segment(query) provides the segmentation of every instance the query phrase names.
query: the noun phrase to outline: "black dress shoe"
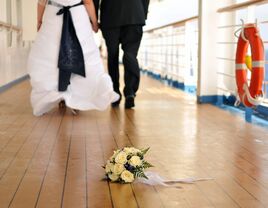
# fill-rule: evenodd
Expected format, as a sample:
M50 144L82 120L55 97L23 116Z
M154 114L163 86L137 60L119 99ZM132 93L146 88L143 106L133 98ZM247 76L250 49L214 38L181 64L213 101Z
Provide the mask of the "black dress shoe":
M134 99L135 99L133 95L129 96L127 96L125 100L125 109L129 109L134 107L135 105Z
M119 100L116 101L111 104L112 107L118 107L121 101L121 95L122 94L118 93L120 96Z

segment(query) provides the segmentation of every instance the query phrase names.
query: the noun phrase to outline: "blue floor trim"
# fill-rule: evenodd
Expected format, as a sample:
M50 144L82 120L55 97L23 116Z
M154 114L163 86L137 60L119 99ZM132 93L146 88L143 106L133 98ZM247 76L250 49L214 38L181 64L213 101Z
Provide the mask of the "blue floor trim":
M196 95L196 86L186 85L184 87L184 91L190 94Z
M218 105L216 106L226 111L228 111L233 114L242 117L244 117L246 122L251 123L255 125L256 125L268 128L268 120L267 116L266 118L261 117L257 114L256 113L253 109L249 108L248 109L248 110L243 109L233 106L226 105L222 104L224 105Z
M258 106L257 107L256 111L258 112L263 116L267 117L268 119L268 107L264 106L260 106L262 105Z
M250 108L246 108L242 105L235 107L234 104L236 100L237 99L233 96L228 96L211 95L207 96L197 96L197 102L201 104L211 104L216 106L224 110L226 110L234 114L244 117L247 122L265 127L267 127L268 125L268 107L264 106L259 106L255 109ZM193 95L196 95L196 87L194 86L185 86L184 83L179 83L178 81L174 81L165 77L161 77L161 75L153 73L153 72L146 70L141 69L142 73L162 82L162 83L166 83L171 86L184 91Z
M216 95L210 95L208 96L197 96L197 102L201 104L206 103L216 104L218 100L218 96Z
M265 118L263 119L268 120L268 107L266 106L261 105L257 106L254 110L253 108L252 114L257 116L261 118ZM221 96L223 101L223 104L230 106L234 106L234 104L236 100L235 96ZM242 109L240 110L246 111L246 109L244 105L240 104L237 108Z
M154 73L148 70L141 69L141 72L146 75L163 83L167 84L172 87L183 90L184 91L190 94L196 95L196 86L187 85L183 84L185 83L179 82L177 80L173 80L169 78L166 76L162 76L159 74Z
M268 122L268 107L262 105L258 106L255 108L248 108L241 104L237 107L234 106L234 104L236 100L235 96L221 96L213 95L211 96L204 96L198 97L198 102L201 103L209 103L217 106L221 108L223 108L223 106L225 106L224 108L235 108L243 113L244 115L245 120L248 122L256 123L256 120L256 118L263 119L263 122L266 123L267 126ZM260 121L258 121L257 123L263 123ZM203 101L204 102L199 102L199 100Z
M0 86L0 93L1 93L12 87L17 84L25 80L29 79L29 75L25 75L25 76L19 78L6 84L2 86Z

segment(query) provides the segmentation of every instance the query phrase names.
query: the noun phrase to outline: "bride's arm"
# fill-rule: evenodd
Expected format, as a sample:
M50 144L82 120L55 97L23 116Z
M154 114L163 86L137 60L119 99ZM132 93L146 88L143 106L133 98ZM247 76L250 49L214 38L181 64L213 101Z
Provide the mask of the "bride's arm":
M98 32L99 26L98 28L98 24L95 8L93 1L94 0L83 0L87 11L92 23L92 25L94 32Z
M42 24L43 15L45 10L45 5L46 7L47 0L38 0L37 16L37 30L39 30Z

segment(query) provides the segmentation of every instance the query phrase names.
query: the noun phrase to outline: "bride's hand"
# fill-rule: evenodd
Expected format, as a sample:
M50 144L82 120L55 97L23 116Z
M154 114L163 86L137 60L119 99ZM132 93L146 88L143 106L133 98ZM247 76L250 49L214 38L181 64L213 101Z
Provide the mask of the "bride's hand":
M97 33L99 29L99 25L96 21L95 23L92 23L92 28L95 33Z
M41 27L42 23L41 21L38 21L37 26L37 31L39 31Z

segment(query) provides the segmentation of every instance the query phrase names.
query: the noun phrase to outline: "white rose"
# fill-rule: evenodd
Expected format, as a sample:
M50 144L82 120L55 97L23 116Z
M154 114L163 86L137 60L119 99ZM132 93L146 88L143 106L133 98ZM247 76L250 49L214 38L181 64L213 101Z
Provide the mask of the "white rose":
M108 174L109 179L114 182L118 180L119 179L119 175L113 174Z
M120 151L121 150L116 150L115 152L114 150L113 156L116 156Z
M130 148L131 153L136 154L142 152L138 149L133 147Z
M115 164L113 167L112 173L113 172L115 174L120 175L125 169L124 165L120 164Z
M130 183L134 181L134 175L129 171L126 170L122 172L121 176L122 180L123 180L127 183Z
M109 159L113 159L111 160L115 159L118 154L119 154L120 150L116 150L116 152L115 150L111 158Z
M108 173L112 171L113 171L113 167L114 165L112 163L108 162L107 163L105 167L106 174L107 173Z
M125 164L127 161L127 154L125 152L122 152L118 153L118 154L115 159L115 162L119 164Z
M130 147L126 147L125 149L124 147L124 152L126 152L128 154L136 154L142 151L140 151L140 150L133 147L128 148Z
M136 156L132 156L130 160L129 161L130 165L135 166L133 167L141 166L142 165L142 161L141 161L140 157Z
M127 154L131 154L131 148L127 147L125 147L123 151Z

